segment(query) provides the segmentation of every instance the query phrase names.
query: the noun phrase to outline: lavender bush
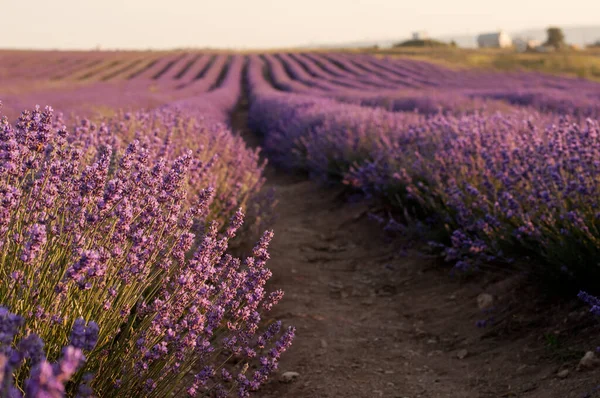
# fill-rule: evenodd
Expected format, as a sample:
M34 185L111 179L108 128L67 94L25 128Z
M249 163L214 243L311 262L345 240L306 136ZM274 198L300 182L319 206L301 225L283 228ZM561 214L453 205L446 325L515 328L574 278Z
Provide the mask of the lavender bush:
M597 181L600 131L597 121L581 119L580 107L567 107L557 115L547 109L540 113L528 108L509 108L501 113L482 110L454 114L421 115L403 112L392 112L341 103L321 96L276 92L261 73L262 65L254 59L249 68L249 82L253 94L250 115L254 128L266 134L266 147L279 162L331 181L344 182L361 191L368 197L380 201L394 213L397 220L435 227L447 258L462 268L472 267L482 260L511 260L528 256L545 265L544 272L547 276L574 278L585 286L600 276L596 265L600 256L598 210L595 202L600 186Z
M381 146L376 159L353 167L346 180L373 196L386 196L391 204L406 211L407 198L426 211L425 215L434 217L430 222L445 226L449 233L449 247L445 252L447 259L457 261L461 268L480 260L511 259L526 256L537 258L547 276L574 278L584 287L600 275L595 265L600 255L598 240L597 212L594 200L599 186L593 176L597 174L598 140L599 128L597 122L589 120L583 124L529 113L481 115L458 118L438 117L421 124L422 139L412 144L401 138L400 145Z
M154 111L121 112L112 118L101 119L97 121L83 120L76 128L71 143L79 146L88 154L97 154L99 147L110 146L120 152L125 152L128 144L134 142L145 151L148 163L165 162L172 162L188 150L192 150L192 159L188 173L189 183L186 205L190 206L196 201L203 187L212 186L215 191L209 206L209 219L218 221L220 228L233 216L239 207L247 208L253 218L247 221L248 226L258 224L268 215L271 209L263 205L261 190L264 184L263 172L265 163L259 159L259 151L248 149L241 137L234 135L225 125L212 121L199 120L194 113L172 107L163 107Z
M486 251L494 256L501 255L509 249L520 249L515 253L536 256L546 264L555 265L555 269L586 284L598 277L597 262L600 252L597 205L594 200L600 187L597 181L600 129L597 122L590 120L583 123L574 123L564 118L552 123L498 115L494 118L475 118L463 121L458 128L458 137L452 138L446 135L433 161L426 165L428 176L435 184L445 205L452 213L456 227L452 238L453 248L448 252L452 256L466 250L470 252Z
M1 274L0 303L23 319L25 331L35 331L38 348L43 340L46 359L59 364L50 368L46 361L28 360L29 376L4 363L3 385L26 392L44 382L59 397L64 389L68 395L129 396L210 395L225 396L234 391L241 397L258 388L276 367L280 355L290 345L295 330L282 330L281 323L273 323L262 329L261 315L270 310L282 296L282 292L266 293L265 284L272 274L266 267L271 231L264 234L250 256L242 260L226 254L228 243L243 224L243 213L238 209L220 233L218 221L211 221L209 209L219 191L209 186L202 190L189 189L197 180L195 151L172 149L169 140L162 140L163 153L156 154L151 140L136 140L125 147L104 127L93 129L84 122L73 137L55 118L50 108L23 113L14 126L3 117L0 129L0 219ZM21 331L12 333L0 346L2 350L23 351L15 342L32 340ZM0 322L1 329L13 328L10 314ZM142 127L159 126L160 115ZM86 361L75 371L82 359L80 350L84 349Z

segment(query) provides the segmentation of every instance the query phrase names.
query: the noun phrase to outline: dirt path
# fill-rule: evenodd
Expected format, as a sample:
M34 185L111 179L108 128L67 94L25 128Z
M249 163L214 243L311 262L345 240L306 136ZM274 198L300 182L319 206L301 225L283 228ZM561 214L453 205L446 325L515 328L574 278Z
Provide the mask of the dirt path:
M275 238L272 244L270 265L274 275L270 287L284 289L285 296L271 316L297 328L296 341L280 362L280 372L259 392L258 397L386 397L409 398L547 397L554 398L581 397L595 386L599 373L574 371L583 353L571 347L574 343L567 339L568 347L562 347L565 326L554 316L547 320L534 299L527 305L522 305L523 298L528 296L519 278L493 274L481 276L475 281L463 281L451 278L448 269L414 251L400 249L402 242L387 243L378 225L368 219L365 204L347 202L335 191L270 168L267 175L268 185L276 189L278 219L275 226ZM501 330L476 328L475 322L495 315L511 318ZM482 292L492 293L498 313L484 314L478 307L477 298ZM543 310L580 319L586 314L581 308L571 309L569 304ZM241 108L234 116L234 128L245 128L245 112ZM300 373L298 378L288 384L281 381L281 374L288 371ZM566 378L557 378L557 372L564 369L570 370ZM258 143L258 138L245 131L250 144Z

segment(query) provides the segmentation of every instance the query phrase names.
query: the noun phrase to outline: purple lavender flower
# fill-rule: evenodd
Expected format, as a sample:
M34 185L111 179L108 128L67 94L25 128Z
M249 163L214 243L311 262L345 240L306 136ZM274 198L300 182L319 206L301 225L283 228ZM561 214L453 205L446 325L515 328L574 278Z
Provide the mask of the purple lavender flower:
M44 225L39 224L35 224L28 230L28 240L24 247L20 257L23 262L30 263L36 258L47 241L46 228Z
M62 398L66 392L63 384L54 373L53 369L50 363L44 361L32 369L30 377L27 381L25 387L25 396L51 398Z
M19 330L24 323L24 319L18 315L10 313L7 308L0 306L0 350L4 349L5 346L9 346L12 342L13 338L18 334Z
M86 324L85 320L82 318L77 318L74 322L70 338L70 344L74 347L83 350L89 351L93 350L97 342L98 338L99 328L97 324L92 321Z
M580 299L590 306L590 312L596 316L600 316L600 299L585 292L584 291L580 291L578 295L579 300Z

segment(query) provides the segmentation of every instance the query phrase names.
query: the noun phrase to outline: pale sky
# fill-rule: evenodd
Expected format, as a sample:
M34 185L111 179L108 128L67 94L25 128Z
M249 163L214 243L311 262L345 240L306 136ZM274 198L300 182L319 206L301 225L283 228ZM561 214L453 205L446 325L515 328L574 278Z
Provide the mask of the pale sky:
M34 48L89 49L99 45L103 48L164 48L187 47L258 48L305 45L311 43L333 43L377 39L405 39L414 30L426 30L431 36L453 34L460 35L500 29L512 31L530 28L542 28L552 24L562 26L585 25L600 25L600 0L412 0L145 0L0 0L0 48Z

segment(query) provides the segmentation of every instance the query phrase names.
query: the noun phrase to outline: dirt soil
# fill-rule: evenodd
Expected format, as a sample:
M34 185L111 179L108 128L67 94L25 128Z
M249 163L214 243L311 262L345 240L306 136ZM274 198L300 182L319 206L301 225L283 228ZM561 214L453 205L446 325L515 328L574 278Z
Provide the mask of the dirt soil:
M527 278L507 272L489 271L468 279L452 277L448 266L441 266L439 260L422 255L407 242L384 236L381 227L368 218L369 208L363 203L351 203L338 191L270 167L267 174L268 186L276 189L278 219L274 227L275 237L272 243L270 266L274 274L270 287L284 289L285 297L274 309L271 316L297 328L297 336L291 349L281 359L279 373L257 393L257 397L355 397L438 398L546 397L550 398L595 397L600 373L596 370L575 370L585 351L595 348L593 322L587 322L586 309L574 301L564 302L543 300ZM246 111L242 108L234 114L233 124L253 146L261 141L245 129ZM493 326L477 327L476 321L495 318ZM284 382L284 372L297 372L298 376L290 382Z

